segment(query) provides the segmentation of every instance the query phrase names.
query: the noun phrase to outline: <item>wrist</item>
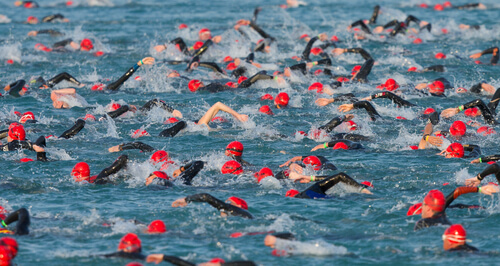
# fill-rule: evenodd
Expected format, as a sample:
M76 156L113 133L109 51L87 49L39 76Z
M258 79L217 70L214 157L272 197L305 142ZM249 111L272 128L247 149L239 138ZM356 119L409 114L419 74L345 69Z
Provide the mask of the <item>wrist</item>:
M318 63L319 62L315 61L313 62L312 63L313 67L314 66L318 65Z
M428 141L430 134L424 134L423 139L426 141Z
M328 147L328 143L326 141L323 145L324 148L326 149Z
M480 175L479 173L476 177L478 181L482 181L483 179Z
M311 177L311 182L315 180L313 179L315 179L313 175L309 176Z
M480 156L479 161L479 163L482 163L482 158Z
M457 108L459 112L464 110L464 106L462 105L458 107Z
M478 189L478 193L481 193L481 187L479 185Z
M5 229L7 226L7 225L3 219L1 222L1 224Z

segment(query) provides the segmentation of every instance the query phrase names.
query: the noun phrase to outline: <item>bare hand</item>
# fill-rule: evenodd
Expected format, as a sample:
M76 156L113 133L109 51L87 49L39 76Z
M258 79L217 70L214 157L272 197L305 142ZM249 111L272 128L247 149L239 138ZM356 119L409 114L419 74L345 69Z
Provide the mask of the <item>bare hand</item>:
M238 20L236 24L241 25L245 25L245 26L250 24L250 21L248 20L241 19L239 20Z
M245 122L248 121L249 117L247 116L249 115L239 114L235 116L237 117L236 118L241 122Z
M304 173L303 172L303 168L299 165L295 163L294 163L289 166L290 171L291 169L290 174L294 172L300 174Z
M355 116L354 114L346 114L345 117L345 122L352 120Z
M214 43L218 43L221 42L222 38L222 36L218 35L214 37L213 36L212 40Z
M335 54L333 55L338 56L344 53L344 49L342 48L336 48L332 50L332 54Z
M418 84L415 88L416 89L421 90L426 88L428 84L426 83L422 83Z
M441 146L443 142L442 138L434 136L429 136L427 140L428 143L435 146Z
M321 106L325 106L329 104L334 102L334 100L332 97L331 99L325 98L320 98L315 101L316 105Z
M177 110L174 110L172 113L172 114L174 117L183 118L183 116L181 112Z
M482 182L476 177L468 179L465 180L465 185L471 187L476 187Z
M482 56L482 54L480 53L476 53L469 56L469 57L473 59L476 59Z
M121 145L115 145L117 146L110 147L108 150L108 152L119 152L120 150L119 146Z
M162 254L151 254L146 257L146 262L148 263L150 263L155 262L153 263L158 264L162 262L163 260L164 255Z
M353 104L342 104L344 105L340 105L338 108L339 111L343 112L347 112L353 109L354 109L354 108Z
M319 40L323 42L327 40L328 38L328 37L325 33L321 33L320 35L319 33Z
M361 190L361 193L366 194L374 194L372 192L365 188Z
M276 242L276 237L272 235L267 235L264 240L264 244L269 247L274 248L274 246Z
M142 63L147 65L151 65L154 64L155 60L153 57L146 57L142 59Z
M178 199L172 203L172 207L176 208L177 207L184 207L188 205L188 204L185 199L186 198L180 198L182 199Z
M174 170L173 175L174 178L176 178L182 173L181 169L176 169L178 170Z
M459 110L458 108L450 108L443 110L440 115L441 117L445 118L449 118L457 114L458 114Z
M35 31L30 31L29 33L28 31L28 36L37 36L37 33L39 32Z
M478 159L475 159L470 162L471 164L480 163L479 157Z
M322 144L320 144L316 146L312 149L311 148L311 152L314 151L318 150L319 149L323 149L324 147L324 145Z
M500 190L500 189L497 185L489 184L490 185L482 186L481 189L481 193L486 195L490 195L494 193L498 193Z
M372 32L376 34L378 34L382 32L383 32L384 29L383 26L378 26L374 28Z
M156 45L158 46L154 46L154 49L158 52L160 52L166 49L166 45Z

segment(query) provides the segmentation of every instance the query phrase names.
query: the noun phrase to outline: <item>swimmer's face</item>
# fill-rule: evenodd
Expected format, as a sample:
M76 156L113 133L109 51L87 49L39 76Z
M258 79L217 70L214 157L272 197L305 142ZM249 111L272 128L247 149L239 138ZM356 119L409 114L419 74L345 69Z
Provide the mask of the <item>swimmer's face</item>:
M150 185L157 176L153 174L149 176L146 180L146 186Z
M202 41L204 41L212 38L211 33L210 31L206 31L204 32L199 34L199 39Z

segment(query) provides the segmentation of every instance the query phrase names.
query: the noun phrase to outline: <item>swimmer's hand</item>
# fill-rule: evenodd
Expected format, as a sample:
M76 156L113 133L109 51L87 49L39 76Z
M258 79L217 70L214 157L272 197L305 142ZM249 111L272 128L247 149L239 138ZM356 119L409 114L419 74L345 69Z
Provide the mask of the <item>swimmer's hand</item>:
M119 152L120 150L120 145L115 145L117 146L110 147L108 150L108 152Z
M295 163L294 163L292 164L291 164L289 168L291 171L291 173L296 172L294 173L303 174L303 170L302 166L299 165Z
M29 33L28 31L28 36L37 36L38 32L36 31L30 31Z
M415 89L420 90L424 89L429 85L426 83L422 83L418 84L415 88Z
M172 113L172 114L174 117L183 118L183 116L181 112L177 110L174 110Z
M329 104L334 102L334 98L329 99L327 98L320 98L315 101L316 105L321 106L325 106Z
M158 264L162 262L163 260L164 255L162 254L151 254L146 257L146 262L149 263L153 263Z
M470 58L475 59L476 59L482 56L482 55L481 51L480 53L476 53L469 56Z
M241 122L245 122L248 121L249 118L248 115L241 114L237 114L236 116L235 114L235 118Z
M219 35L214 37L213 36L212 41L215 43L217 43L221 42L222 38L223 37Z
M167 48L167 46L165 45L156 45L158 46L154 46L154 48L157 52L161 52Z
M383 26L378 26L374 28L372 32L376 34L378 34L382 32L383 32L384 29Z
M174 171L172 175L175 179L176 178L182 173L181 169L178 169Z
M476 177L468 179L465 180L465 185L471 187L476 187L482 182Z
M45 152L44 148L35 144L33 144L33 148L37 153L40 152Z
M320 144L316 146L312 149L311 150L311 151L315 151L319 149L323 149L324 148L324 144Z
M295 182L300 181L300 183L307 183L311 182L311 177L309 176L305 176L295 172L291 171L289 175L289 178Z
M176 208L177 207L184 207L188 205L188 204L185 199L186 198L176 199L172 204L172 207Z
M297 156L295 157L294 157L289 160L283 164L279 166L280 168L283 167L287 166L292 162L294 162L302 159L302 157L301 156Z
M342 104L344 105L340 105L338 108L339 111L343 112L347 112L353 109L354 109L354 108L353 104Z
M470 162L471 164L480 163L479 157L478 159L475 159Z
M495 87L491 85L486 83L482 83L481 86L482 89L490 94L494 94L496 90Z
M364 194L374 194L372 192L365 188L363 188L360 192Z
M492 195L494 193L498 193L500 191L500 187L499 189L498 185L488 184L490 185L482 186L479 192L486 195Z
M145 65L153 65L155 61L156 60L152 57L146 57L144 58L136 64L138 64L140 66L144 64Z
M449 108L447 109L446 109L442 111L440 116L444 118L449 118L459 113L459 109L457 108Z
M338 56L344 53L345 49L343 48L336 48L331 51L333 55L334 54L336 56Z
M442 145L443 141L441 137L431 136L429 136L427 140L428 143L432 145L440 147Z

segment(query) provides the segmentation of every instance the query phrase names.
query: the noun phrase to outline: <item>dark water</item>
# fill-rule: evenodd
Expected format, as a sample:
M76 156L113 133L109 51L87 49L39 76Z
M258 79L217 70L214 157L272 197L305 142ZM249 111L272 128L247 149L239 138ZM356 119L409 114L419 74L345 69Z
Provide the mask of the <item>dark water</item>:
M373 195L356 194L348 187L335 188L333 200L307 200L284 198L287 189L305 189L307 184L280 183L272 179L257 185L251 173L237 177L221 175L219 169L227 159L223 153L225 146L233 140L240 140L245 146L244 158L258 169L267 166L277 171L279 165L294 156L310 154L310 149L321 142L293 136L297 130L308 131L325 123L338 114L337 103L320 108L313 103L318 96L306 89L314 81L329 82L326 76L295 76L285 85L278 86L273 82L259 82L247 90L212 94L187 91L187 81L165 78L167 69L184 70L185 65L171 66L160 63L140 68L137 73L143 81L130 80L115 94L91 92L89 87L96 82L116 79L137 61L146 56L152 56L159 60L184 58L172 48L162 53L155 52L153 46L179 36L192 45L200 28L209 27L214 34L223 36L223 42L208 51L202 60L220 62L224 56L245 57L251 45L237 41L242 37L231 28L238 19L250 19L256 6L264 7L257 24L279 40L268 55L257 54L255 59L271 72L295 63L290 58L301 53L306 44L297 38L304 33L336 35L344 42L339 47L361 47L369 51L378 63L370 75L368 84L348 84L338 91L365 97L376 91L375 86L392 77L405 87L444 76L455 85L467 88L482 80L499 87L498 66L475 64L467 55L498 45L500 37L498 22L499 6L495 0L484 1L489 10L447 10L440 12L416 7L420 2L379 1L383 11L379 18L380 25L395 18L403 21L410 14L433 24L432 32L419 35L425 43L415 46L403 35L390 40L357 41L344 29L353 21L370 17L375 1L309 1L307 6L284 10L276 7L279 1L114 1L102 6L82 1L69 8L52 1L39 1L41 8L32 10L14 7L12 1L1 1L1 12L13 21L0 25L0 84L5 85L15 80L41 76L48 78L66 70L88 86L76 90L89 102L88 108L52 109L48 91L34 92L23 98L2 97L0 115L3 120L15 120L14 111L34 111L39 123L27 126L39 132L27 134L32 141L40 135L58 135L71 126L74 120L88 113L101 116L111 102L141 105L151 98L161 98L180 110L188 120L197 120L213 104L220 100L241 113L250 114L250 121L242 125L228 116L229 124L212 124L215 132L190 124L189 130L173 138L155 137L165 126L163 122L169 115L157 110L145 115L131 115L108 122L89 122L80 134L69 140L47 140L49 162L18 163L20 158L35 156L29 151L0 154L0 205L10 209L27 207L32 215L31 235L17 238L21 249L15 261L20 265L125 265L128 261L96 258L91 256L115 251L120 238L130 231L141 236L144 254L164 253L200 263L217 256L229 260L253 260L260 265L407 264L464 264L469 261L479 264L496 264L500 256L498 226L500 211L497 196L465 195L456 202L485 205L485 210L448 210L451 222L464 224L473 245L487 253L483 255L462 256L443 252L441 236L446 227L441 226L414 232L413 227L419 217L406 217L409 205L420 201L430 189L440 189L446 194L483 169L486 164L472 165L465 159L448 159L435 155L439 150L410 151L408 145L417 145L426 122L417 118L425 107L444 108L454 107L474 99L477 95L447 92L447 98L421 97L415 94L405 97L421 107L399 109L383 100L374 101L374 105L383 118L374 122L362 111L353 111L361 133L372 138L361 151L343 151L321 150L313 153L326 156L340 169L359 181L368 180L374 183ZM166 149L178 164L197 159L209 162L190 186L178 185L170 189L160 190L144 186L144 180L154 168L148 161L150 154L128 151L130 161L125 180L115 185L98 186L74 183L69 174L75 163L86 160L95 175L119 156L107 152L108 147L133 140L130 133L142 126L153 136L139 139L158 149ZM221 199L236 195L246 200L255 219L221 218L215 210L206 204L191 204L185 208L175 209L169 206L175 199L200 192L207 192ZM95 57L88 53L45 53L32 49L36 43L52 44L62 39L48 36L27 37L28 30L59 29L74 40L92 38L96 49L106 52L103 57ZM319 244L301 247L293 257L273 257L269 248L263 246L263 235L229 238L232 232L272 231L291 232L304 242ZM274 110L276 115L271 117L259 113L260 97L266 93L276 94L283 90L291 95L290 109ZM333 59L333 72L347 75L353 66L363 62L358 55L343 55ZM29 25L23 23L30 14L40 17L60 12L70 19L70 23ZM131 223L132 218L146 223L158 219L165 221L169 232L161 236L141 233L145 227ZM497 134L484 137L478 135L463 142L481 145L484 154L498 153ZM409 66L427 66L444 63L448 71L444 73L407 73ZM217 80L212 73L201 70L186 75L209 82ZM485 25L478 31L463 31L457 26L462 23ZM436 128L446 130L454 120L444 120ZM438 51L447 54L447 59L440 61L433 57ZM181 23L187 23L191 29L181 31L176 28ZM469 121L463 113L453 118ZM6 59L15 59L14 65L5 64ZM108 222L117 222L113 227L102 227ZM251 37L255 43L259 38L255 33ZM483 56L482 61L487 63L490 56ZM396 120L397 115L410 120ZM457 5L468 1L452 1ZM441 34L444 27L449 33Z

